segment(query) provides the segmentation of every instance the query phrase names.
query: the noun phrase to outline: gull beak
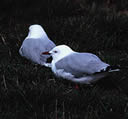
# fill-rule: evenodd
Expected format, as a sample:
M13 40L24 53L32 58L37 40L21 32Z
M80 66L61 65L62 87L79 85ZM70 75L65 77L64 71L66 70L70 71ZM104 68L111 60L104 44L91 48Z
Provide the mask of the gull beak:
M48 52L43 52L40 54L45 55L50 55L50 53Z

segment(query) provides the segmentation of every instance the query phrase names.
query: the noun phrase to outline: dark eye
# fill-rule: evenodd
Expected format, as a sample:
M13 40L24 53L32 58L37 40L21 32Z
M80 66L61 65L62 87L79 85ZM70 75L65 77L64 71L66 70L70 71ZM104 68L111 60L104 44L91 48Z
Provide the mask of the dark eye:
M57 51L54 51L54 53L57 53Z

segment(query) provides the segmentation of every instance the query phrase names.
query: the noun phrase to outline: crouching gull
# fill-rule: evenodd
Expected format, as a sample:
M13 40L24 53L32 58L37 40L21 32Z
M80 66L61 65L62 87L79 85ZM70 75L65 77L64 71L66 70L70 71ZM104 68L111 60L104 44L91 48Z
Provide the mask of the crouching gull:
M36 25L32 25L29 27L29 31L28 35L23 42L21 48L19 50L20 55L34 62L35 63L42 65L45 65L46 67L45 63L46 64L47 58L51 57L49 56L51 55L41 55L41 52L44 51L44 52L49 51L56 46L48 37L43 28L39 25L35 24ZM47 63L47 67L48 66L51 66L49 65Z
M95 55L91 53L79 53L74 51L69 47L65 45L61 45L54 47L51 51L47 52L42 52L42 54L51 54L51 55L53 59L51 64L51 68L55 75L62 78L70 80L74 82L80 83L91 84L91 83L96 81L106 76L109 72L118 71L120 70L118 69L117 69L104 62L100 60L100 58Z

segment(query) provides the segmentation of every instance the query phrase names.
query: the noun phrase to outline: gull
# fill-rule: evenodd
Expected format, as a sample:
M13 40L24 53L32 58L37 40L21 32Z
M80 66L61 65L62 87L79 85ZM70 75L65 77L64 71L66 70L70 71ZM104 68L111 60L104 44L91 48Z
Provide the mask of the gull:
M46 33L43 28L39 25L37 24L33 24L35 25L31 25L29 28L29 32L28 35L23 42L19 50L20 55L35 63L49 67L50 67L50 64L45 62L47 61L47 59L51 56L49 55L41 55L42 50L43 51L46 52L44 51L48 51L50 50L56 46L48 37Z
M120 70L115 67L110 65L104 62L98 57L94 54L90 53L81 53L73 51L71 48L65 45L61 45L54 47L51 51L47 52L42 52L42 54L51 54L51 55L53 59L51 63L51 68L53 72L57 77L61 77L77 83L90 84L108 75L110 71L111 72L118 71Z

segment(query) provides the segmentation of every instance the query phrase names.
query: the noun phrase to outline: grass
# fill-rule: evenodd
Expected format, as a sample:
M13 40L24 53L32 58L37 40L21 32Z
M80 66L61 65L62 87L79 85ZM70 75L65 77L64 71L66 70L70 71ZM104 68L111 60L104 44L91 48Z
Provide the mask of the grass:
M5 119L24 119L40 119L44 118L49 119L83 119L81 118L90 119L102 119L105 113L109 113L112 112L116 114L120 114L128 118L128 93L127 82L128 72L127 68L128 64L128 43L127 39L128 17L126 16L119 16L114 13L107 13L101 10L90 12L87 9L86 12L78 15L60 15L52 16L51 12L48 17L44 16L38 12L39 16L34 15L30 15L30 18L21 12L21 14L17 15L19 11L16 13L12 11L13 16L8 17L5 15L1 16L0 49L1 56L0 63L0 106L0 118ZM61 44L67 44L73 49L77 51L84 52L90 52L94 53L100 57L104 61L113 65L119 65L124 68L119 72L114 73L108 77L95 83L93 87L85 85L80 85L80 89L75 89L75 84L69 81L59 78L55 77L49 68L41 67L43 66L36 65L20 56L18 51L20 47L22 42L27 34L29 25L36 23L41 24L44 28L49 37L58 45Z

